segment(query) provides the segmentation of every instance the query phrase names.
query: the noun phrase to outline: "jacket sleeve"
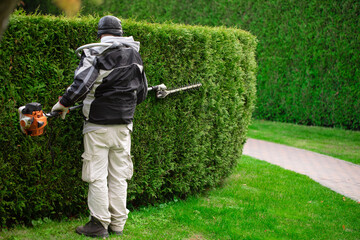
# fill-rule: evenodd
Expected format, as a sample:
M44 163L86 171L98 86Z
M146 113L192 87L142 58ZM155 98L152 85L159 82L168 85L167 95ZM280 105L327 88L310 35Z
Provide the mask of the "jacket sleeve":
M144 71L142 71L142 82L140 88L138 89L137 98L137 104L139 104L145 100L147 96L148 90L148 85L146 76Z
M68 87L66 91L61 98L60 102L63 106L68 107L74 104L75 102L83 100L91 89L95 82L95 81L99 74L99 70L96 67L96 57L91 55L85 50L81 60L78 67L75 71L74 80L72 84Z

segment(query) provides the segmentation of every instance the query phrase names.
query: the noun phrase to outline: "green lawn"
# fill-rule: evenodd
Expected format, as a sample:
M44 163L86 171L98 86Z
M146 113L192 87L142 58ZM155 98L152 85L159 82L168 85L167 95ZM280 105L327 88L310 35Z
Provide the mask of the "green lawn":
M221 186L183 201L181 200L136 210L130 213L124 234L120 239L263 239L360 239L360 204L324 187L307 177L244 155L239 161L231 176L225 180ZM3 230L0 234L0 239L89 239L78 235L74 231L75 227L87 223L87 218L68 220L57 222L46 219L34 221L35 227L29 228L20 226L11 230ZM288 125L274 132L272 138L282 139L278 135L285 135L289 141L291 134L283 131L288 128L297 136L297 125ZM325 132L319 141L329 142L334 138L338 138L338 144L344 144L341 137L343 130L333 129L331 134L326 138ZM256 123L251 127L250 136L254 138L254 128L260 129L261 125ZM313 127L303 127L304 131L312 131ZM341 156L351 155L344 150ZM115 235L109 239L118 239ZM352 142L346 137L345 142ZM317 142L315 137L310 141ZM294 142L298 139L302 137L295 137ZM319 130L315 135L321 135ZM354 136L358 136L356 132Z

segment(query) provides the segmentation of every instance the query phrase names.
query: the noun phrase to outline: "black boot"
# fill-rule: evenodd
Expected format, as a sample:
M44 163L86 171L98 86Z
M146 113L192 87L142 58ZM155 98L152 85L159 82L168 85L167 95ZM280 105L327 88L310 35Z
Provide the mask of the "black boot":
M99 220L93 217L91 217L91 220L83 226L80 226L76 228L76 232L81 235L84 235L90 237L107 237L109 236L108 231L109 230L105 229Z

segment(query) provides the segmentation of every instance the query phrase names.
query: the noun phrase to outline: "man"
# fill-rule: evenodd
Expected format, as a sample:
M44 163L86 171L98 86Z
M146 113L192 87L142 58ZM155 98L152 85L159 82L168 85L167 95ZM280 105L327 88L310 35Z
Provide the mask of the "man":
M82 179L89 183L88 200L88 206L90 211L91 219L86 225L76 228L76 232L83 235L94 237L107 237L109 232L121 235L129 212L126 208L127 180L131 179L133 172L133 165L130 154L132 122L136 105L144 101L147 95L147 80L144 72L143 63L139 53L140 42L133 41L133 37L124 37L120 20L113 16L105 16L98 22L98 35L103 43L112 43L107 47L99 46L84 50L81 61L75 72L74 81L61 98L53 107L51 111L61 111L61 117L64 119L69 107L78 101L83 100L83 113L86 120L83 128L84 144Z

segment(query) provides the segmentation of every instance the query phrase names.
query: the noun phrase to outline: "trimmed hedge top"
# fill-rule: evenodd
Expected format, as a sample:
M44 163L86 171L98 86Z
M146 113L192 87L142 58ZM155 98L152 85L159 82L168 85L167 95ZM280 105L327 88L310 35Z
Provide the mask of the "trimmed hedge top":
M157 99L151 91L146 101L137 107L132 138L132 151L135 168L133 179L129 182L128 199L130 208L184 197L216 185L228 175L241 154L255 101L255 77L256 65L255 58L256 38L247 32L237 29L201 27L169 24L152 24L124 19L122 24L126 36L132 36L141 43L141 53L150 86L164 83L168 88L196 82L203 83L200 90L168 97L162 100ZM3 130L0 134L0 226L23 222L28 223L37 218L71 216L86 213L87 185L81 181L82 117L76 113L69 114L65 121L50 118L45 135L38 137L23 136L19 129L17 108L30 102L41 102L47 113L73 79L73 74L78 62L74 52L79 46L96 41L96 29L99 18L89 17L71 19L48 16L25 16L21 14L14 14L0 44L0 76L3 86L0 91L0 123Z

